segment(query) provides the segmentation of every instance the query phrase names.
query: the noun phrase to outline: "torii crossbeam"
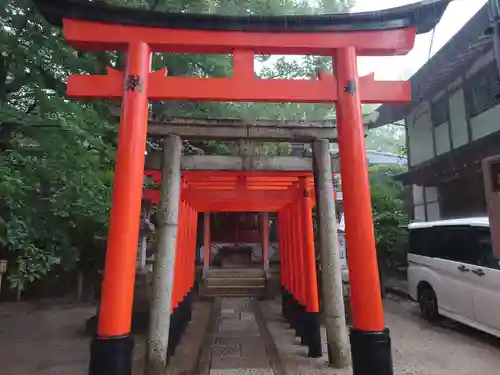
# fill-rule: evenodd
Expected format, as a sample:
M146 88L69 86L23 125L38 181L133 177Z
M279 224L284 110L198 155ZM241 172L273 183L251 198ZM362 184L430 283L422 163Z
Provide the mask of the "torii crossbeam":
M109 68L107 75L76 75L68 78L67 94L74 99L122 99L122 107L104 278L97 336L92 343L90 375L130 375L133 343L130 330L134 284L136 250L139 227L149 100L193 100L336 103L339 149L345 209L346 232L353 318L351 341L354 375L393 374L389 333L385 328L380 294L360 103L405 102L410 101L410 85L406 82L376 82L372 76L359 78L357 72L357 56L381 56L406 54L412 49L416 34L433 30L451 0L426 0L406 6L382 11L352 14L293 16L261 16L235 17L205 14L165 13L111 6L104 3L79 0L35 0L37 7L49 22L63 28L65 38L74 48L87 51L118 50L127 52L126 70L122 72ZM234 62L233 77L203 78L169 76L167 69L151 72L151 52L232 54ZM261 79L255 77L253 64L255 54L279 54L333 56L335 76L328 72L310 80Z

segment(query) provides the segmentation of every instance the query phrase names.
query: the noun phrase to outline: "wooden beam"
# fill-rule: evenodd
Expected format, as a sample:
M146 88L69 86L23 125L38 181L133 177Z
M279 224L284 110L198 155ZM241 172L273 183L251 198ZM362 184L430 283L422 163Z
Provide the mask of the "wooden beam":
M207 155L184 155L181 159L181 169L186 171L190 170L195 171L271 171L308 172L312 171L312 157L280 156L243 156ZM161 170L162 151L154 151L147 154L145 168L147 170ZM337 155L332 155L332 163L334 172L339 172L338 161Z
M148 127L148 135L155 137L162 137L172 133L188 140L251 140L263 142L268 141L284 141L308 143L318 139L328 139L332 141L337 141L337 132L335 120L301 121L257 120L231 119L212 119L177 117L167 119L157 118L151 118ZM369 127L365 123L365 136Z
M333 140L337 140L337 130L333 127L316 127L312 126L308 127L278 126L274 125L270 126L256 126L252 125L240 126L222 126L220 125L208 126L192 124L183 125L171 124L150 124L148 128L148 134L151 136L163 137L169 134L174 134L188 140L230 140L249 139L263 141L279 141L310 142L319 138Z

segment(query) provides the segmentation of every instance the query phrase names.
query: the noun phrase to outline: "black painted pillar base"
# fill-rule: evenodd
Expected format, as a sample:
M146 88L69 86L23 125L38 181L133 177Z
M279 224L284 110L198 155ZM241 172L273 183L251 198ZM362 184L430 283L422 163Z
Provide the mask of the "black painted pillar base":
M167 359L167 364L173 355L175 351L175 343L179 328L177 322L178 322L177 318L178 314L178 308L175 308L170 316L169 337L168 338Z
M291 329L296 329L297 325L298 311L298 303L292 293L290 296L290 315L289 324Z
M381 331L365 331L357 330L353 328L350 332L351 351L352 355L353 375L393 375L393 369L390 334L388 329Z
M284 302L284 316L287 321L290 322L292 313L291 310L291 301L292 301L290 293L286 290L284 290L283 300Z
M126 336L112 337L95 337L91 343L89 375L131 375L132 369L132 356L134 344L134 339L132 335L124 335Z
M301 345L303 342L305 343L304 335L306 334L305 332L304 321L305 307L297 301L297 314L296 319L295 336L301 338Z
M186 326L192 319L192 314L193 296L193 292L191 288L186 297L187 303L187 322Z
M302 312L299 324L301 328L300 335L301 341L301 345L303 346L307 346L308 344L309 335L308 333L307 318L306 314L307 314L306 308L302 306L303 311Z
M306 341L308 348L308 357L313 358L317 358L322 356L322 343L320 327L320 312L305 312L303 319L303 328L306 335Z
M170 317L170 324L168 345L167 354L167 361L174 355L177 347L180 343L182 336L192 318L192 299L193 297L191 292L189 292L178 305L173 311Z

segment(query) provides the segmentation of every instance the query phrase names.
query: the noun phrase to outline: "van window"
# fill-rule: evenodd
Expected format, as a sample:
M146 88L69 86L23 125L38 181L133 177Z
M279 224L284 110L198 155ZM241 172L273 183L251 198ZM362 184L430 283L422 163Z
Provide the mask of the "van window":
M432 256L432 252L430 251L431 247L429 245L429 241L430 237L428 232L430 228L421 228L419 229L413 229L409 231L409 252L416 255L427 256Z
M478 248L478 252L480 253L480 257L478 265L484 267L495 269L500 269L499 264L499 260L494 257L492 248L491 235L489 228L474 228L474 231Z
M471 264L477 264L479 259L479 255L475 246L473 234L471 228L467 226L450 226L448 227L443 226L439 227L435 227L436 245L438 253L437 257L453 261Z
M419 255L443 259L471 264L477 264L479 260L479 254L475 245L474 236L469 226L435 226L437 227L421 228L410 231L410 252L414 254Z

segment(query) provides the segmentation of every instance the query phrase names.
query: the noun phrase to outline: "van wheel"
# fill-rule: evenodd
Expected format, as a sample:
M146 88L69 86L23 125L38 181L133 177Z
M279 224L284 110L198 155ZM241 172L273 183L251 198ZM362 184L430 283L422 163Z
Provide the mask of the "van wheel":
M420 308L422 316L428 321L434 323L440 321L440 316L438 310L438 303L436 295L434 291L430 285L423 284L419 287L418 294L418 301Z

